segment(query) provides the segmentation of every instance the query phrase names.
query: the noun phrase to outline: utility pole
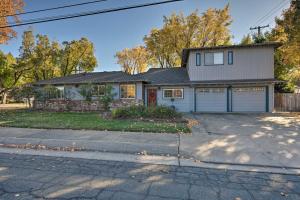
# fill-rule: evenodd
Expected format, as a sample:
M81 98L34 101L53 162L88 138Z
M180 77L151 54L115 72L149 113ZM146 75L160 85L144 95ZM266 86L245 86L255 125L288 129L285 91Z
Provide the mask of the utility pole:
M268 25L262 26L250 27L250 30L253 30L257 29L258 31L258 36L262 35L261 34L261 29L269 27L269 23Z

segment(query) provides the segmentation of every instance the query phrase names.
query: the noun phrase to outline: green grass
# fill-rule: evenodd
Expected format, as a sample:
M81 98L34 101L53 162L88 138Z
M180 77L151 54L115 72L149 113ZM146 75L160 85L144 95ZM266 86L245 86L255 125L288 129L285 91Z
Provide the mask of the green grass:
M190 129L183 123L150 122L145 122L130 120L107 120L100 117L99 113L91 113L57 112L42 112L38 111L16 110L14 111L0 111L0 126L11 127L34 128L57 129L75 129L98 130L123 131L150 132L165 132L167 133L190 132Z

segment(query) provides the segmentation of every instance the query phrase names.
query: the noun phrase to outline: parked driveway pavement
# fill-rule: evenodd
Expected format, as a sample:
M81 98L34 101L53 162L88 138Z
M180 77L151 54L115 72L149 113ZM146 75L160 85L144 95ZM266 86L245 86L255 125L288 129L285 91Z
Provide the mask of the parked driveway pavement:
M208 162L257 165L300 168L300 114L282 114L276 113L274 114L208 114L188 115L188 117L197 120L199 124L193 127L193 137L182 135L181 140L181 153L185 155L191 155L197 159Z

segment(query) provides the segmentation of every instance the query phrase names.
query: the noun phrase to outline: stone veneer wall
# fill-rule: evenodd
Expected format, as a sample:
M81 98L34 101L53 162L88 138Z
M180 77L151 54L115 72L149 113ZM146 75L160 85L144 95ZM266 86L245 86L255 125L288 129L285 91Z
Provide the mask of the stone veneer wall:
M41 101L35 100L33 104L33 108L37 110L58 111L103 111L103 105L98 101L94 100L90 102L82 100L63 100L54 99L52 100ZM111 109L113 109L121 107L127 107L133 105L143 105L143 101L142 100L132 99L121 99L117 100L114 100L111 105Z

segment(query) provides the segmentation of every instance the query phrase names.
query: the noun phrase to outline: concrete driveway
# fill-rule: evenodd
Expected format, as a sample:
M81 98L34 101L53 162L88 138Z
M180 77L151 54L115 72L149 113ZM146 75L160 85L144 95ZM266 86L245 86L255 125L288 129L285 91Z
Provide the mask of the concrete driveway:
M300 114L279 114L208 114L188 115L188 117L196 120L200 123L193 127L193 133L192 137L184 135L181 138L181 153L185 155L191 155L197 159L207 162L257 165L283 167L300 168Z

